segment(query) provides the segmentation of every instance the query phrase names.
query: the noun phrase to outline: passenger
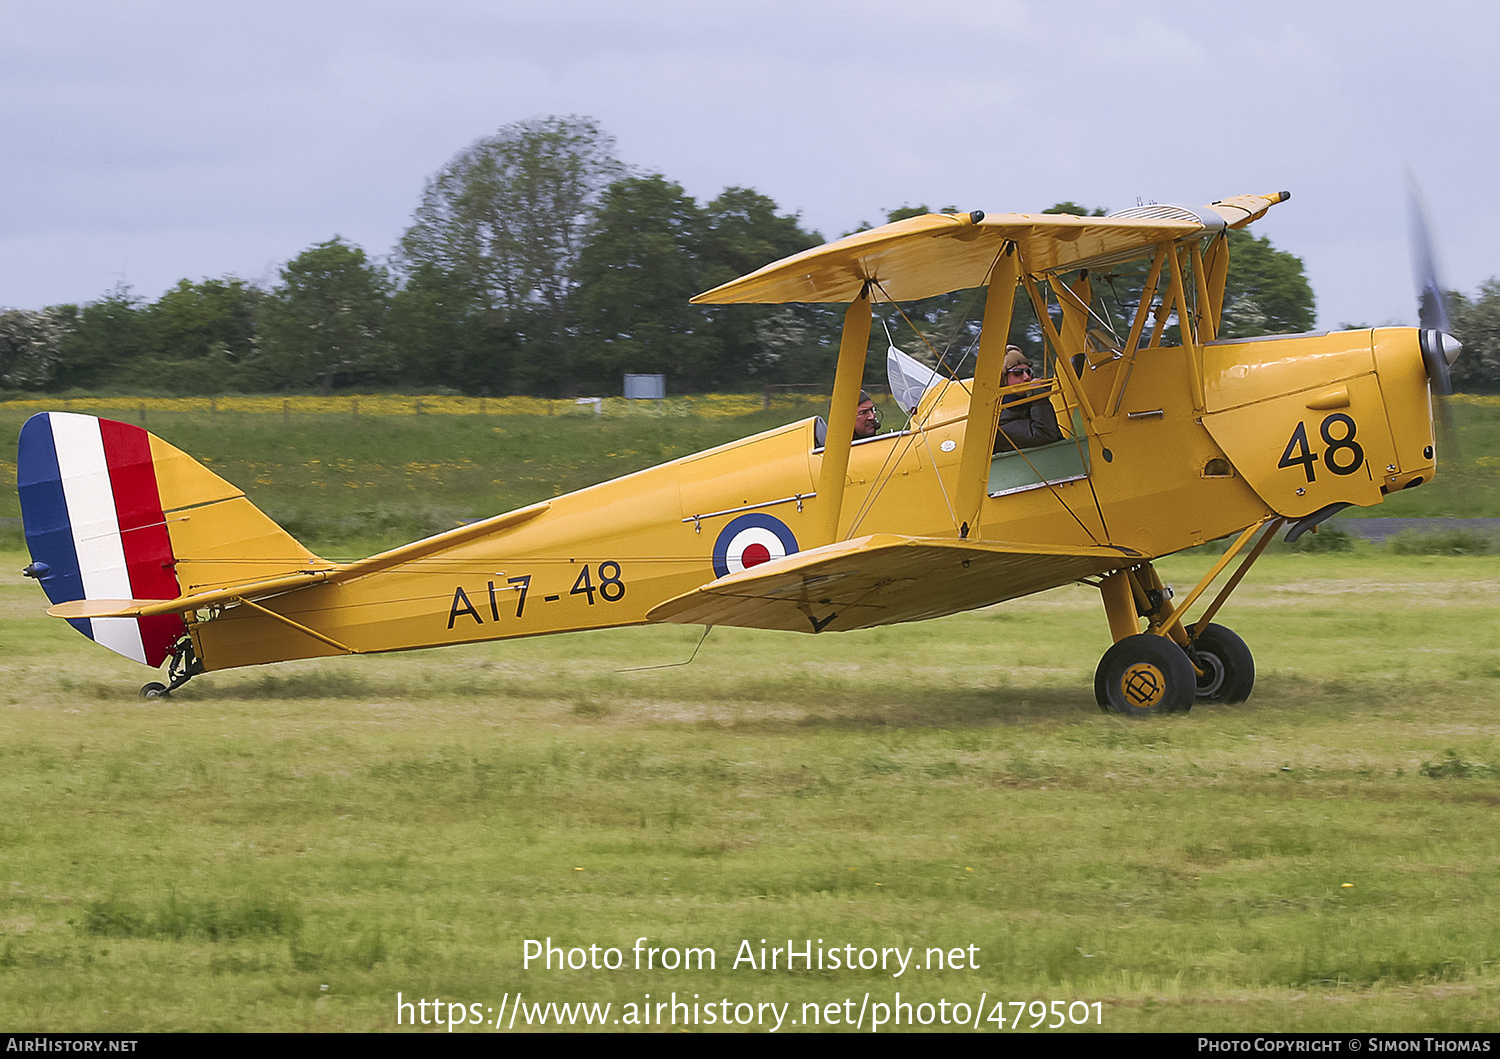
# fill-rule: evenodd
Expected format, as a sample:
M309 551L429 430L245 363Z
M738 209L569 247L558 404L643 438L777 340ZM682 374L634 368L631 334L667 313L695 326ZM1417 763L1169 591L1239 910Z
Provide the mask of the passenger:
M855 414L853 436L855 440L872 437L877 434L881 425L881 414L870 396L865 391L861 390Z
M1043 396L1021 403L1026 398L1047 392L1048 386L1039 386L1004 396L993 453L999 454L1022 448L1033 447L1061 441L1062 433L1050 398ZM1004 363L1004 386L1022 385L1033 377L1032 368L1024 353L1017 347L1008 345Z

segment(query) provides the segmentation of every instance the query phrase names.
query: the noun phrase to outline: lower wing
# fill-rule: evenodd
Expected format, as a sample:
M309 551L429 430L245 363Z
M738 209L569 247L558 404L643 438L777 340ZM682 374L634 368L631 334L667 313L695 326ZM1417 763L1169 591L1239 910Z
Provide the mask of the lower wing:
M1146 556L1125 547L1057 547L877 534L805 551L724 577L656 606L647 615L649 621L745 627L789 631L843 631L937 617L1013 599L1133 564Z

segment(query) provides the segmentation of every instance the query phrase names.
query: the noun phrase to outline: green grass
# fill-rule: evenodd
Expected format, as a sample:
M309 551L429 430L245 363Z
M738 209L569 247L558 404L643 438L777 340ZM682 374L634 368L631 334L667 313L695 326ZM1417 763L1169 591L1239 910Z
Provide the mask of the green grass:
M1437 476L1433 481L1388 497L1378 507L1346 509L1340 517L1500 517L1500 406L1454 402L1450 406L1456 437L1453 443L1439 446Z
M1251 643L1261 676L1250 702L1141 723L1097 712L1090 676L1108 640L1096 593L1080 586L937 622L820 637L716 629L690 667L621 672L688 659L702 633L679 627L608 631L413 654L300 663L200 677L163 703L133 697L148 674L45 617L19 554L0 556L0 805L0 1022L13 1030L392 1030L397 996L498 1007L502 997L623 1004L668 998L802 1004L871 1001L1097 1001L1105 1030L1493 1031L1500 1022L1500 832L1485 823L1500 800L1500 657L1494 556L1397 556L1360 553L1268 555L1221 616ZM977 970L774 972L730 967L743 940L758 952L762 940L833 947L974 948ZM620 948L620 971L523 969L524 942L549 938L558 946ZM716 970L635 971L630 950L639 937L658 947L712 946ZM1212 561L1203 554L1161 564L1181 590Z
M1496 542L1491 536L1464 530L1439 530L1422 533L1406 530L1395 535L1386 542L1386 546L1393 554L1414 555L1481 555L1494 551Z

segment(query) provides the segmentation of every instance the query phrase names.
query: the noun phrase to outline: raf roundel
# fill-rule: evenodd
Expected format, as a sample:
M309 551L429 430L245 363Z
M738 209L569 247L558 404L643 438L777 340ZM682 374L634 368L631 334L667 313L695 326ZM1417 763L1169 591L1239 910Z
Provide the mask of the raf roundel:
M799 549L794 535L786 525L775 517L758 513L751 513L737 516L721 530L715 542L713 560L716 577L724 577L796 553Z

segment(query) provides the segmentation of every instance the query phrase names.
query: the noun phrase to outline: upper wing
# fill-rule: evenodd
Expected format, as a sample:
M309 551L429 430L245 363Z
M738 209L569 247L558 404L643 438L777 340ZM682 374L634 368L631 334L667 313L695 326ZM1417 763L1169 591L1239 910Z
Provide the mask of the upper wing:
M875 281L890 300L907 301L984 285L1006 243L1016 243L1028 274L1085 267L1126 258L1146 248L1190 234L1246 225L1288 194L1284 192L1261 196L1239 196L1202 207L1143 207L1112 218L1048 214L925 214L862 232L784 259L693 298L694 303L854 302L868 281Z
M1027 595L1131 564L1142 556L1122 547L1063 548L878 534L805 551L722 578L656 606L647 615L649 621L734 626L791 631L841 631L936 617Z

